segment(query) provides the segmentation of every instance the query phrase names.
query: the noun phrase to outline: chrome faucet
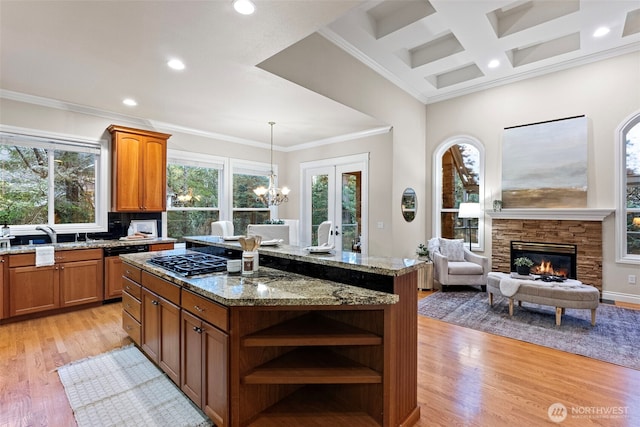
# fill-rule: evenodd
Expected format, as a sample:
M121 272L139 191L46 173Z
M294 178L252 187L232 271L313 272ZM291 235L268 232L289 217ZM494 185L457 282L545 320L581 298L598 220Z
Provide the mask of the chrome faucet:
M57 242L57 236L56 232L52 227L48 226L44 225L46 226L37 226L35 229L43 232L47 234L50 239L52 244L56 244Z

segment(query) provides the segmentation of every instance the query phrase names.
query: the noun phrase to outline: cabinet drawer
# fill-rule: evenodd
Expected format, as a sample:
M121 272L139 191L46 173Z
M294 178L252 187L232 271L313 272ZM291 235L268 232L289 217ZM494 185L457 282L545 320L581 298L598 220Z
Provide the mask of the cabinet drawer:
M77 261L97 259L103 259L103 249L82 249L80 250L55 250L55 257L56 263L70 262Z
M126 292L122 292L122 308L136 320L140 323L141 317L141 302Z
M141 299L141 287L140 285L125 277L121 277L122 285L122 289L127 292L133 297L139 300Z
M177 305L180 305L180 287L165 280L146 272L142 272L142 285L158 295L172 302Z
M124 276L139 284L140 282L141 284L141 269L139 268L126 263L123 263L123 276Z
M123 309L123 316L122 320L123 328L136 344L140 345L141 341L141 324L135 319L125 311Z
M197 295L187 290L183 290L182 295L182 308L190 312L200 318L212 324L223 331L228 331L228 309L214 302Z

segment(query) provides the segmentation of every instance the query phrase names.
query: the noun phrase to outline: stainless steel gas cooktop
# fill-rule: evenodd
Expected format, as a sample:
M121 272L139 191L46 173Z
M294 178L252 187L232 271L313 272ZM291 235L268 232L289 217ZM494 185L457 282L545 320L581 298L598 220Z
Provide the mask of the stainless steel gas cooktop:
M173 255L156 257L148 260L151 263L176 273L186 276L190 276L206 274L217 272L225 271L227 259L222 257L208 254L186 254L182 255Z

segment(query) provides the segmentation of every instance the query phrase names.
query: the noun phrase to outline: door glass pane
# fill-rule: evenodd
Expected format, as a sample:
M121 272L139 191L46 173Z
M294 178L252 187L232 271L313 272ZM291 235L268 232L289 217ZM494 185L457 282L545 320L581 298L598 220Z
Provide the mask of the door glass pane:
M325 174L321 174L312 176L311 181L312 188L311 191L311 211L312 215L311 228L311 241L314 246L317 242L317 230L321 222L328 220L329 216L329 176Z
M342 193L341 208L342 250L347 251L360 252L361 220L361 172L347 172L342 174Z

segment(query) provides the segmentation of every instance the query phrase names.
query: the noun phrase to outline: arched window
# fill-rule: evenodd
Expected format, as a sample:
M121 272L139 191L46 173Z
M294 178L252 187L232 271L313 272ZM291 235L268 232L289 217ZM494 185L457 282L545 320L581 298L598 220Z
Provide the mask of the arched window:
M484 244L484 225L482 207L484 188L484 147L477 139L467 136L457 136L444 141L437 149L434 155L434 202L435 212L433 222L434 237L438 237L462 239L466 242L470 241L473 249L483 250ZM477 203L480 210L479 218L459 218L460 203Z
M635 113L619 127L617 133L617 142L618 154L617 158L618 188L617 194L618 198L616 220L618 233L617 256L618 261L623 261L635 263L640 263L640 113Z

